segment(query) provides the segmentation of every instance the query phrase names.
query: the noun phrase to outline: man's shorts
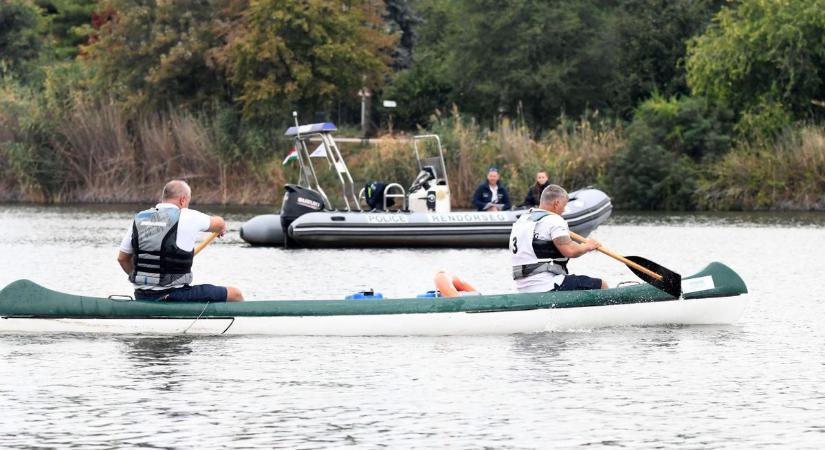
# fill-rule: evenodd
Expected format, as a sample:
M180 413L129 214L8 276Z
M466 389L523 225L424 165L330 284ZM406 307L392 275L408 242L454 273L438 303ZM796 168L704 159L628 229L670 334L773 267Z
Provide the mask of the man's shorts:
M225 287L208 284L201 285L195 285L191 286L187 285L183 287L157 293L144 290L135 290L135 298L138 300L156 300L174 302L227 302L227 288Z
M561 285L556 285L555 291L593 290L602 288L602 279L579 275L565 275Z

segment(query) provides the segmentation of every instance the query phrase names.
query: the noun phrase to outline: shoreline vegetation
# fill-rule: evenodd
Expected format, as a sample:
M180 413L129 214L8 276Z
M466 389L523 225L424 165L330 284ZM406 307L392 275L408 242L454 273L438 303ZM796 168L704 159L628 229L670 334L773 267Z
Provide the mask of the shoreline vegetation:
M479 3L471 0L332 0L299 2L230 0L154 2L127 0L6 0L0 8L0 201L50 204L153 202L167 180L181 177L191 183L199 203L231 205L280 205L284 184L297 179L297 166L280 164L293 143L282 135L296 109L302 123L335 121L341 137L367 136L380 142L339 145L357 184L372 180L409 184L417 172L411 145L384 132L393 127L399 137L431 132L442 138L455 208L469 208L471 194L490 166L497 166L517 205L540 169L548 172L551 181L572 190L590 185L606 192L619 210L726 211L825 211L825 46L825 0L722 2L714 0L628 0L549 4L541 1ZM363 93L370 96L365 130L357 130ZM320 180L330 193L338 189L330 173ZM391 110L378 106L390 98L398 107Z
M67 115L47 123L54 128L42 136L20 120L0 122L0 140L19 142L31 138L42 145L36 153L22 145L6 145L0 156L0 201L51 204L96 203L142 203L155 201L161 186L172 177L189 180L198 195L198 203L221 205L280 205L284 183L297 179L297 163L280 164L292 143L281 135L283 130L271 130L271 150L254 160L240 159L228 162L217 147L226 143L215 123L219 121L176 110L128 121L113 105L79 105ZM628 147L628 131L622 125L593 117L565 122L536 139L526 126L504 119L492 131L454 110L447 117L434 116L429 131L442 137L455 208L469 208L472 193L490 166L498 167L517 204L522 200L537 170L548 170L551 181L571 189L593 186L607 191L618 190L616 170L623 170L621 155ZM741 144L706 166L687 166L673 176L687 180L694 189L686 194L677 192L685 206L669 209L712 211L825 211L825 126L801 125L774 142ZM409 185L417 170L409 135L375 137L369 144L338 144L358 185L371 180L396 181ZM318 176L331 193L339 187L324 168ZM665 160L646 160L645 165L666 164Z

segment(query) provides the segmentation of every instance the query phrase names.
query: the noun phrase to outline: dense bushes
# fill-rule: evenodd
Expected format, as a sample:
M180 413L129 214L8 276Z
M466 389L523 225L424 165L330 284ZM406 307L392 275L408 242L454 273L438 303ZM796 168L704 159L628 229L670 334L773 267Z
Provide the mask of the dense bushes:
M807 125L788 132L775 142L765 141L745 144L727 154L711 168L710 174L699 183L700 187L696 197L699 207L717 210L810 209L825 210L825 127Z
M666 209L689 210L695 207L694 195L700 172L700 162L710 164L728 151L731 141L726 124L730 119L727 115L712 107L705 100L696 98L666 99L655 96L640 105L628 130L628 143L611 162L607 178L607 186L617 205L622 208L639 209Z

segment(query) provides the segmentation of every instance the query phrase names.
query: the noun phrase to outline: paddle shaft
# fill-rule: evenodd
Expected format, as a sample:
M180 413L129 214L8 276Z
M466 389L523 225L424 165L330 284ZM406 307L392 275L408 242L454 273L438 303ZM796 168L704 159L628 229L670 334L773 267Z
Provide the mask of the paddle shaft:
M194 255L196 255L208 245L217 237L218 237L219 233L215 232L214 232L197 246L194 250Z
M626 258L603 247L596 248L596 250L629 266L657 280L661 281L663 280L663 276L652 271ZM579 235L574 232L570 231L570 236L575 240L579 242L586 242L585 238Z

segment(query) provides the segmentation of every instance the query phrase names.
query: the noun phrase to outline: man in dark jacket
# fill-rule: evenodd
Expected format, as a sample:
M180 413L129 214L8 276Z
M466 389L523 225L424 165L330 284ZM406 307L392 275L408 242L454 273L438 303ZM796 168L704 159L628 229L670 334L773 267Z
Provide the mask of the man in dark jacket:
M508 193L505 186L499 182L499 173L497 168L493 167L489 169L487 176L487 181L479 185L475 191L473 197L473 203L478 211L483 211L494 212L511 209L511 205Z

